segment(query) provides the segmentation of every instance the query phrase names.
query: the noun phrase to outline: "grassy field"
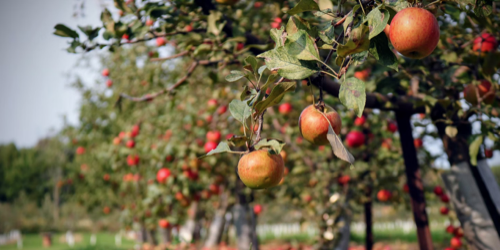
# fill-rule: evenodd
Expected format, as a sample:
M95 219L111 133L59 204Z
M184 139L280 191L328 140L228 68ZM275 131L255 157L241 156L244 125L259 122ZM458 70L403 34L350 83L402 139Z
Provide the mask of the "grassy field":
M96 234L96 246L90 246L90 241L91 233L81 233L82 239L80 242L75 242L75 246L71 248L65 243L61 242L60 239L63 234L57 234L53 235L52 240L52 247L48 248L42 248L42 239L41 235L35 234L31 234L23 235L23 250L37 250L41 249L56 250L66 250L70 249L75 250L119 250L132 249L135 243L122 237L122 244L119 248L115 246L115 241L114 234L106 233L100 233ZM0 250L17 250L17 244L13 243L15 244L0 246Z

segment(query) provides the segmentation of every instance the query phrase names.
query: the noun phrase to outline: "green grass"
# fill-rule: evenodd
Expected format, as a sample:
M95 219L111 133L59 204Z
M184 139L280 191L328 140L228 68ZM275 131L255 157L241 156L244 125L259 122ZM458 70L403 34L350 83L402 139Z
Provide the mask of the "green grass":
M96 233L96 245L91 247L90 242L91 233L82 233L81 235L83 236L82 241L75 243L75 247L71 248L65 243L59 242L59 238L65 234L56 234L52 236L52 246L49 248L43 248L42 243L42 236L38 234L23 234L23 250L37 250L41 249L54 250L120 250L132 249L134 245L134 241L129 240L122 237L122 243L121 247L115 247L114 234L108 233ZM8 245L0 246L0 250L17 250L17 243Z

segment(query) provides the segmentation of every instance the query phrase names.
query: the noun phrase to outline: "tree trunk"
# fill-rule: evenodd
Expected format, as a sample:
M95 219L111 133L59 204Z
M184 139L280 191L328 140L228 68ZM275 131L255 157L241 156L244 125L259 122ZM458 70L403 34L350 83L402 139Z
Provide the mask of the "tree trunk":
M425 196L423 190L423 185L419 168L418 159L416 153L416 149L414 145L414 139L412 133L412 129L410 121L411 114L399 111L400 112L395 112L403 154L405 166L405 170L411 201L411 205L414 219L417 229L418 242L421 250L432 250L433 248L427 213L425 209L426 207Z
M228 209L228 192L223 192L220 197L220 205L218 209L217 209L215 213L209 229L209 234L207 238L205 243L205 247L210 248L216 247L221 241L224 228L226 220L225 221L225 216Z
M236 192L238 200L237 204L233 208L233 220L236 228L237 240L237 246L239 250L250 250L250 246L252 250L259 250L258 238L256 236L255 227L252 219L253 209L250 208L248 204L253 197L252 196L248 197L242 192L245 187L239 178L236 187Z
M154 230L147 230L146 237L147 237L147 241L151 246L155 246L159 243L158 242L156 238L156 231Z
M159 230L162 245L167 246L171 240L171 229L169 228L165 229L160 227Z
M59 214L60 194L60 189L59 182L61 181L62 175L62 170L59 166L55 169L54 180L53 200L54 207L53 205L53 213L54 225L58 225L57 224L59 220Z
M343 222L344 226L340 229L340 238L337 245L335 249L338 250L347 250L349 249L350 235L350 229L351 217L349 214L345 213L339 218L339 222Z
M193 202L190 207L189 209L190 211L188 215L188 220L187 220L185 225L180 228L179 237L180 235L181 240L185 241L186 242L192 242L196 235L195 236L196 228L196 216L198 208L198 206L197 202Z
M372 201L370 200L371 201L365 203L364 206L364 214L366 227L365 232L365 246L366 250L372 250L374 242L373 235L373 230L372 225L373 227L372 212ZM371 192L366 193L370 193L370 197L371 196Z

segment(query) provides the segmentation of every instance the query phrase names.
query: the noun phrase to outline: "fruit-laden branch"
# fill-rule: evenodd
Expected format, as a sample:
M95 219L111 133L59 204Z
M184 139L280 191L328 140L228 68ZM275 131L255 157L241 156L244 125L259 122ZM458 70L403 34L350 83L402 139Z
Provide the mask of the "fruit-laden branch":
M151 94L147 94L140 97L136 97L130 96L124 93L120 94L119 98L116 103L119 104L123 98L136 102L150 101L157 97L161 95L170 93L176 88L184 84L186 81L192 74L198 65L205 65L205 66L217 64L224 61L219 60L215 61L205 60L198 61L194 61L189 67L186 74L173 85L160 91ZM240 62L235 60L233 61L227 62L224 64L234 64Z

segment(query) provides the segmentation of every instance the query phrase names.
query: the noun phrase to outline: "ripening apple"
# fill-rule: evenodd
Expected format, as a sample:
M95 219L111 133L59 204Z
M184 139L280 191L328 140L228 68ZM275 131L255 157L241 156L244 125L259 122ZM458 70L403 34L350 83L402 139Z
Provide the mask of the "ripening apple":
M371 72L371 69L369 68L365 68L367 69L364 69L360 71L358 71L354 73L354 77L360 79L358 80L366 81L368 80Z
M276 29L280 28L281 24L276 22L272 22L271 24L271 28L275 28Z
M258 215L262 212L263 208L262 209L262 205L258 204L256 204L253 209L255 214Z
M287 154L285 150L282 150L281 149L280 154L283 160L283 162L286 162L287 156Z
M211 142L219 142L221 138L221 133L218 131L208 131L206 135L206 139Z
M414 139L414 145L416 149L418 149L422 147L423 146L423 142L422 139L418 138Z
M131 140L130 140L126 142L126 147L130 148L134 148L135 146L135 141Z
M76 153L77 155L81 155L85 153L85 148L81 146L79 146L78 148L77 146Z
M450 244L453 249L458 249L462 246L462 242L461 242L460 238L456 237L454 237L450 240Z
M496 50L496 49L498 45L496 38L492 35L488 33L483 33L478 37L474 39L473 44L473 51L477 54L481 53L480 54L484 56L485 54L490 52Z
M218 195L220 193L220 189L218 185L214 184L210 184L209 187L209 191L210 189L211 194Z
M103 208L103 213L105 214L109 214L110 212L110 208L106 206Z
M130 40L129 39L130 36L127 34L123 34L122 37L122 39L126 40Z
M216 108L218 106L218 102L217 99L211 99L207 101L208 108L212 110Z
M349 132L346 137L346 142L347 146L354 148L357 148L365 144L365 134L360 131L355 130Z
M338 177L337 181L339 185L343 185L347 184L350 180L350 176L348 175L344 175L339 177Z
M377 193L377 197L379 201L384 202L388 201L391 197L391 192L387 190L383 189L381 190Z
M153 26L154 22L153 20L149 19L146 21L146 26Z
M395 124L397 123L392 122L388 122L387 127L388 131L392 133L395 133L398 129L397 125Z
M278 23L282 23L282 19L278 17L277 16L274 20L274 22Z
M109 181L110 177L110 175L108 174L104 174L103 179L105 181Z
M208 153L213 150L217 148L217 144L216 142L208 141L210 142L206 142L204 146L205 152L206 153Z
M341 119L338 113L334 109L327 106L325 107L323 112L317 109L314 105L310 105L303 110L299 118L299 129L301 134L303 138L315 145L325 145L329 143L327 136L328 131L331 124L333 130L337 135L340 134L341 126Z
M409 193L409 188L408 184L404 184L403 189L403 190L405 193Z
M254 4L254 8L259 8L263 6L263 2L255 2Z
M164 219L160 219L158 223L158 224L161 228L165 228L165 229L169 227L170 223L169 224L168 220Z
M127 165L130 166L134 166L138 165L138 164L140 160L139 156L137 155L131 155L127 156Z
M221 115L227 112L227 108L229 108L225 105L222 106L221 106L217 109L217 113L220 115Z
M109 69L105 68L104 70L103 68L102 75L102 76L107 77L108 77L110 72Z
M436 194L434 195L441 196L444 194L444 191L442 187L438 186L435 187L433 192Z
M308 194L304 196L303 195L303 200L307 203L311 201L312 200L312 196Z
M383 140L381 144L381 147L388 150L391 150L392 143L392 139L390 138L387 138L383 139Z
M130 135L130 137L134 138L135 137L139 134L140 128L140 126L138 125L134 125L131 130Z
M479 96L485 99L483 99L484 103L488 104L492 104L493 103L495 99L495 95L494 91L490 92L490 90L492 86L490 82L486 80L481 80L481 84L477 85L470 84L465 87L463 92L465 100L474 105L477 105L478 103L476 88L479 90ZM485 97L486 93L487 94L489 95Z
M291 114L292 109L292 105L289 103L284 103L279 106L279 113L285 115L289 114L290 112Z
M236 51L240 51L243 50L244 46L244 44L242 43L237 43L236 50Z
M453 234L455 230L455 229L453 225L449 225L448 227L447 225L446 232L447 232L451 234Z
M432 53L438 44L440 34L438 22L432 13L422 8L410 7L402 10L397 13L392 20L390 26L385 26L388 31L390 40L395 49L401 54L406 57L414 59L421 59L426 57Z
M161 37L158 37L156 40L156 44L158 47L166 45L166 41L165 38Z
M156 178L159 183L165 183L167 179L171 174L170 170L166 168L161 168L157 173L157 174Z
M364 116L360 116L362 117L356 117L354 123L355 126L363 126L366 121L366 117Z
M444 193L441 197L441 201L445 203L448 203L450 200L449 196L445 194Z
M238 174L243 183L248 187L252 189L266 189L278 185L282 178L284 173L284 163L281 155L272 153L265 149L261 149L246 154L238 161Z
M459 238L463 237L464 233L462 228L460 227L456 227L458 228L455 228L453 232L454 236Z
M113 83L113 81L109 79L106 81L106 85L108 88L112 87Z
M493 156L493 150L491 149L485 149L484 152L485 157L488 158L492 158Z
M192 25L187 25L185 28L186 32L191 32L193 29Z
M446 215L450 212L449 211L448 207L443 206L443 207L440 208L440 212L442 215Z

